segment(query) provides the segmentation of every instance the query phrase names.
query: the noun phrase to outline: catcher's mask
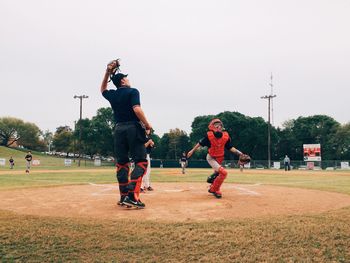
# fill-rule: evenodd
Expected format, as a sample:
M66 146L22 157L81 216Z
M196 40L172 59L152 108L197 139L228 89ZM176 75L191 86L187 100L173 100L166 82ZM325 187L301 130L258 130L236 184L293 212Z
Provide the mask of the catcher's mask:
M221 120L217 118L214 119L209 123L208 128L209 130L215 132L213 133L217 132L221 132L222 131L224 127L223 128L223 124Z

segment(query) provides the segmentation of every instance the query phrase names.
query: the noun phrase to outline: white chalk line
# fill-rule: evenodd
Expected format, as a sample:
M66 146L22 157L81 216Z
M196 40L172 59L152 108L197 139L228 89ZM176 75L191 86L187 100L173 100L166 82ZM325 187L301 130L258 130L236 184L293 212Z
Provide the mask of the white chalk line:
M99 187L104 188L96 192L91 193L92 196L109 195L115 195L113 194L106 194L106 192L112 191L117 189L119 188L115 186L111 187L112 186L108 185L89 183L89 185ZM250 190L246 188L238 186L233 186L229 188L232 188L238 190L240 195L246 195L257 196L261 196L261 193L255 192L257 191ZM179 193L187 191L196 190L198 189L190 186L189 189L168 189L160 190L161 193L162 192L168 192ZM255 186L259 186L261 184L255 184ZM148 194L154 194L152 193L145 193ZM159 191L159 190L157 191L158 193Z
M96 192L91 193L92 196L96 196L109 195L116 195L114 194L107 194L104 192L108 192L119 188L115 186L105 185L101 184L87 183L92 186L102 187L103 189L100 190Z
M246 188L238 186L232 186L232 188L237 190L241 192L238 194L243 195L248 195L257 196L261 196L262 194L252 190L250 190Z

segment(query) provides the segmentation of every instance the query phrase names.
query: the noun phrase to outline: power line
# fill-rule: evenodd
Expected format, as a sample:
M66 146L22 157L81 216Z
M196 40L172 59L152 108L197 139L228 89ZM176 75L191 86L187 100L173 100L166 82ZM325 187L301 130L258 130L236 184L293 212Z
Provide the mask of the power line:
M85 95L81 95L79 96L75 95L74 98L75 100L76 98L80 99L80 110L79 127L79 144L78 148L79 152L78 166L80 167L81 151L81 147L82 131L82 100L86 98L88 98L89 97Z
M274 112L273 101L273 97L271 100L271 122L273 126L274 124ZM270 95L273 95L273 76L271 71L270 81L269 86L270 84L271 90Z
M262 96L261 99L267 99L268 101L268 167L270 170L271 164L271 134L270 136L271 130L271 103L276 96L276 95L273 94L272 74L271 72L271 80L270 84L271 88L271 94L269 95Z

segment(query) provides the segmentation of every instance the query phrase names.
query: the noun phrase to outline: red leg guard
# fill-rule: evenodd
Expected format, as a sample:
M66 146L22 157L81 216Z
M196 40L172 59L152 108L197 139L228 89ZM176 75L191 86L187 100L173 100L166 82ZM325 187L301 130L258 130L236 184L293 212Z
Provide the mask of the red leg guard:
M219 176L216 177L213 183L210 188L210 192L215 193L220 192L220 188L225 179L226 179L227 175L227 171L222 167L220 167L218 173L219 171Z
M129 163L122 164L118 164L117 162L116 169L116 174L118 181L120 193L121 196L125 196L128 195L128 191L127 187L129 182Z
M129 194L132 193L135 200L139 200L140 188L141 188L142 178L146 172L147 168L148 162L138 162L137 164L136 162L135 168L131 174L131 178L129 184Z

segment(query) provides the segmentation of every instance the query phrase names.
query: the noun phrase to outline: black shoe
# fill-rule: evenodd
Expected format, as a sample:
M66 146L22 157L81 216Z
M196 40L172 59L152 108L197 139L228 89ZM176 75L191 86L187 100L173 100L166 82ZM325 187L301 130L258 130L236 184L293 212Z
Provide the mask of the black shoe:
M219 199L222 198L222 194L220 192L216 192L212 194L214 195L214 196Z
M138 205L137 207L140 208L145 208L145 204L140 200L137 201Z
M153 191L154 189L150 186L146 189L149 191Z
M126 196L121 196L120 201L117 202L117 205L122 206L124 206L123 202Z
M208 192L214 195L215 197L219 199L223 197L222 196L221 192L217 191L218 192L212 192L209 187Z
M216 172L214 173L207 178L207 183L208 183L212 184L216 178L219 174L220 173Z
M140 201L141 200L137 201L133 199L129 198L129 196L126 196L123 202L123 204L129 207L132 206L138 208L145 208L145 204Z

